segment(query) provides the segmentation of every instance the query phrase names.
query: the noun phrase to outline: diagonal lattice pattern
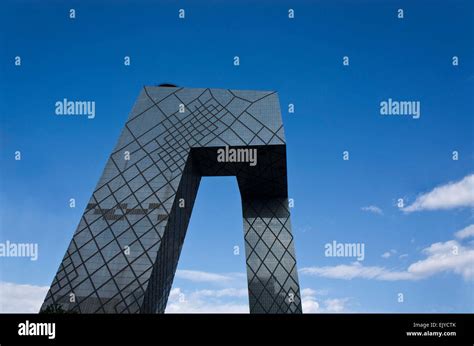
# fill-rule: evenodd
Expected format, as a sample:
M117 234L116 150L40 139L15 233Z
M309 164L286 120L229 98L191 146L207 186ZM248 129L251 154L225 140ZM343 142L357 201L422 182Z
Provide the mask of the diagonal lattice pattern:
M287 196L286 148L278 98L275 92L151 87L145 87L140 94L83 215L51 286L42 308L52 304L60 304L66 309L86 313L155 313L164 312L200 181L201 176L232 175L237 177L242 199L250 309L254 313L301 313L301 304ZM252 167L246 162L217 162L217 150L225 146L230 148L257 149L259 163Z

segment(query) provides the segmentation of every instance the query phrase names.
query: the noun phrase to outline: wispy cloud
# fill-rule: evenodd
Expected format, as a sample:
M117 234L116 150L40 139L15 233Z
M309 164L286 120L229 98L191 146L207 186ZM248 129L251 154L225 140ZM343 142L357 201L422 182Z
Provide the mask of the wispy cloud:
M419 195L413 203L402 209L404 211L408 213L417 211L428 210L435 210L450 209L462 207L470 207L474 206L474 174L471 174L456 182L451 182L447 184L438 186L429 192Z
M456 240L451 240L444 242L437 242L422 250L422 254L427 257L409 265L407 269L402 271L394 270L381 266L364 266L359 262L355 262L348 265L327 266L319 267L307 267L300 270L302 274L329 278L349 280L358 278L387 281L410 280L417 280L424 279L443 272L457 274L461 276L466 280L470 280L474 279L474 248L464 246Z
M0 282L0 313L38 313L49 288L46 286L40 286L21 284L6 282Z
M211 289L207 289L199 290L195 292L195 296L204 297L216 297L214 298L229 297L244 298L248 297L248 289L246 288L237 289L235 288L226 288L224 289L215 290Z
M372 205L368 206L366 206L361 208L362 211L365 211L370 212L376 214L383 215L383 213L382 209L376 206Z
M319 290L317 290L310 288L303 288L305 289L301 289L301 295L302 297L309 296L316 296L316 295L320 296L324 296L328 295L328 290L323 289Z
M348 265L327 266L319 267L306 267L299 270L303 274L328 278L349 280L357 278L382 280L391 281L412 279L412 275L406 272L392 271L389 270L384 267L376 266L364 266L359 262L355 262Z
M392 249L389 251L384 252L381 256L383 258L389 258L393 255L397 253L398 252L394 249Z
M459 239L463 239L471 237L474 237L474 224L472 224L455 233L455 237Z
M192 270L176 270L176 276L177 278L186 280L194 282L205 283L228 283L236 279L242 278L245 274L240 273L220 274L208 272Z

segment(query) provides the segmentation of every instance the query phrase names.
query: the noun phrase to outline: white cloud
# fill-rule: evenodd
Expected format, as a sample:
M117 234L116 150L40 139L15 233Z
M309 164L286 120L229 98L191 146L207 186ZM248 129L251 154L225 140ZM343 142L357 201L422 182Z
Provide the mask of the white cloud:
M474 236L474 224L472 224L455 233L455 237L456 237L459 239L463 239L467 238L472 237Z
M436 187L430 192L419 195L413 203L402 210L406 212L411 212L424 210L428 210L451 209L461 207L470 207L474 206L474 174L471 174L456 182L451 182L447 184Z
M361 208L362 211L365 211L381 215L383 215L383 213L382 209L376 206L372 205L368 206L366 206Z
M301 289L301 298L302 308L304 313L315 313L320 312L320 306L318 302L316 300L316 295L318 295L318 291L315 290L310 288L303 288L305 289Z
M349 298L335 298L325 299L318 301L316 296L322 292L324 296L328 291L320 291L309 288L305 288L301 290L302 305L303 313L320 313L343 312L347 311L346 304L349 300Z
M173 288L170 293L166 309L166 313L249 313L248 294L247 289L243 290L235 289L210 290L212 289L192 291L184 291L180 288ZM233 298L231 299L224 299L226 298Z
M319 267L307 267L300 270L302 274L329 278L350 280L355 278L368 279L387 281L410 280L418 280L427 278L440 273L453 273L461 276L466 280L474 280L474 248L471 246L464 246L455 240L451 240L444 242L437 242L422 250L426 258L410 264L406 270L401 271L388 269L381 266L363 266L359 261L348 265L327 266Z
M307 297L302 297L302 305L303 313L316 313L321 312L319 303L316 301L315 297L311 296L305 296Z
M346 304L348 300L348 298L338 299L339 298L335 298L333 299L329 299L325 300L325 308L326 312L333 312L337 313L344 312L346 308Z
M5 282L0 282L0 313L38 313L47 293L49 287L43 286L28 285Z
M466 280L474 279L474 249L465 247L454 240L449 240L451 241L435 243L422 251L429 257L425 259L414 263L409 266L408 271L414 275L420 277L427 277L442 272L453 272L462 276Z

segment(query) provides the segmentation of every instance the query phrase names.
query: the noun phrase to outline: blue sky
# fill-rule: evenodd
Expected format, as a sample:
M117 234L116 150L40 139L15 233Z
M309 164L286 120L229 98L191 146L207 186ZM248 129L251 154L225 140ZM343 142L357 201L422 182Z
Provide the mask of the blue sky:
M5 1L0 6L0 241L38 243L39 259L0 257L0 306L3 311L34 310L50 284L130 110L142 86L171 82L180 86L279 91L287 142L289 193L296 203L291 216L305 312L474 312L472 227L474 199L473 91L474 75L474 4L469 1L312 1L262 1L258 3L221 1L141 1L21 2ZM167 311L248 311L240 199L235 177L211 177L202 180ZM56 117L54 103L62 98L96 101L96 118ZM420 101L421 118L380 116L379 103L386 99ZM343 243L365 243L365 259L358 264L354 258L326 258L323 247L334 240ZM402 210L395 205L400 197L411 209ZM287 104L295 104L295 114L287 114ZM455 259L449 256L454 245L460 251ZM180 7L186 10L186 19L177 18ZM124 56L131 56L131 66L123 66ZM17 149L22 152L22 161L13 160ZM69 8L76 9L76 19L69 19ZM288 19L288 8L295 9L295 19ZM233 56L240 56L240 67L233 66ZM349 161L341 160L344 150L350 151ZM398 8L404 9L404 19L396 18ZM343 56L349 56L350 66L342 66ZM452 66L452 56L459 56L459 66ZM76 208L69 208L69 198L76 198ZM459 151L459 161L452 160L452 151ZM15 56L21 56L21 66L14 66ZM240 246L240 255L234 255L234 246ZM399 292L405 300L398 303Z

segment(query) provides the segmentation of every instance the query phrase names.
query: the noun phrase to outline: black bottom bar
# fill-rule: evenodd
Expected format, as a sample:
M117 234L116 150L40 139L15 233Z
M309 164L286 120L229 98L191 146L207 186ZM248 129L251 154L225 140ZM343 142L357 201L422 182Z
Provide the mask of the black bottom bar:
M149 342L156 344L240 344L244 343L263 344L310 344L314 345L323 344L391 344L436 345L440 344L457 345L473 345L474 337L474 314L316 314L294 315L232 315L204 314L128 315L28 314L0 314L0 345L17 344L130 344L137 345ZM44 335L30 335L40 333Z

